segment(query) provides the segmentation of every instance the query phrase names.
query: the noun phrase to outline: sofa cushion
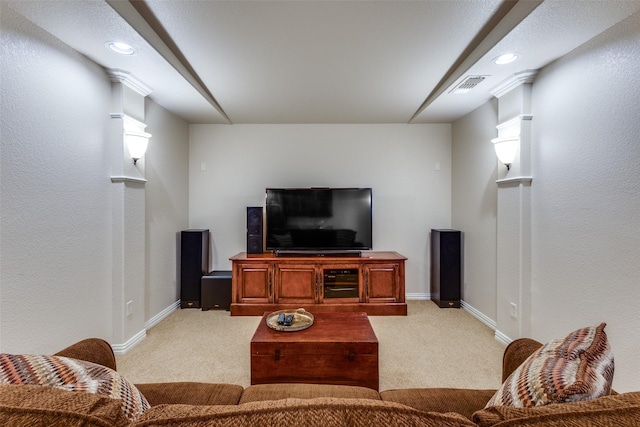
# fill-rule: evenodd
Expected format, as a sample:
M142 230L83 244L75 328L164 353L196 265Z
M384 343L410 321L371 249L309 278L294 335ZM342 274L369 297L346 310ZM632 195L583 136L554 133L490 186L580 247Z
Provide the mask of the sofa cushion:
M56 388L28 385L0 385L0 425L4 426L91 427L124 427L130 424L129 420L125 417L118 400L95 394L77 393Z
M173 382L171 383L159 383L137 384L135 385L145 397L151 406L162 404L216 405L237 405L244 390L243 386L231 384L204 383L192 382Z
M540 407L526 408L519 408L507 406L495 406L478 411L472 415L472 420L481 427L498 426L502 427L513 426L542 426L549 425L566 427L607 426L612 425L627 426L640 425L640 392L634 392L607 396L593 400L560 404L552 404Z
M160 405L152 407L135 423L135 427L166 426L176 427L251 426L269 426L340 427L344 426L359 427L382 426L396 426L471 427L476 425L458 414L428 413L394 403L368 399L315 398L317 399L289 399L254 402L233 406Z
M563 338L549 342L533 353L511 374L485 407L501 405L520 407L531 407L555 403L572 402L593 399L610 393L614 369L613 356L604 330L605 324L603 323L596 327L586 327L575 331Z
M356 386L336 385L314 384L264 384L250 386L245 389L239 402L240 404L257 401L274 400L293 398L306 399L324 397L347 398L362 398L378 400L380 399L378 392L369 388Z
M481 390L446 388L415 388L411 389L406 389L388 390L380 392L381 400L395 402L421 410L426 411L446 413L451 412L459 413L467 418L471 419L473 413L483 408L489 400L494 395L496 390Z
M98 394L119 400L124 414L128 419L133 420L148 408L149 404L136 387L115 371L104 366L89 362L65 357L42 355L14 355L5 353L0 355L0 384L19 385L32 385L52 387L75 392Z

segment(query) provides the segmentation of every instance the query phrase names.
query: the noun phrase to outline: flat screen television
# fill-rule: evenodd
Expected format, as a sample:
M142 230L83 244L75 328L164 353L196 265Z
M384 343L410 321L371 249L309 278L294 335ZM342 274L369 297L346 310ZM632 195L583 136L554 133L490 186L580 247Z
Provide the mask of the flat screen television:
M372 188L266 188L266 217L265 230L267 250L282 251L355 251L372 249Z

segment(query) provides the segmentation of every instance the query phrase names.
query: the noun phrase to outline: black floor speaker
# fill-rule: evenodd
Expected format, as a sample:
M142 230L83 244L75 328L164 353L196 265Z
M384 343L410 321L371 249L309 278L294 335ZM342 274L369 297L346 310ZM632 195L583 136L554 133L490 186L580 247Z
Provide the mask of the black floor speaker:
M210 309L223 309L229 311L232 299L232 271L213 271L202 277L201 282L201 308L204 312Z
M461 232L456 230L443 230L431 229L431 277L430 286L431 298L440 308L459 308L461 304L462 255L461 250Z
M180 278L181 300L181 308L200 308L201 304L201 279L209 270L209 230L195 230L185 230L181 232L181 263Z
M247 213L246 217L247 225L247 233L246 250L247 254L263 254L263 211L262 207L247 207Z

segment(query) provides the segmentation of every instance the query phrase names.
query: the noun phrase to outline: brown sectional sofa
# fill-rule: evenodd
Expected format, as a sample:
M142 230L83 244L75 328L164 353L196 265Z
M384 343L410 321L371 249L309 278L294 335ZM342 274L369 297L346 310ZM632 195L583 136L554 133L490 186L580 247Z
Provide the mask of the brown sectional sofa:
M361 387L304 384L273 384L244 387L238 385L180 382L135 385L152 406L133 422L124 417L118 400L94 394L74 392L41 386L13 385L0 385L0 426L42 426L113 427L172 426L183 427L218 426L373 426L479 426L483 427L530 426L640 426L640 392L612 395L586 402L558 404L535 408L496 407L483 409L495 391L445 388L426 388L377 391ZM61 351L57 355L97 363L115 370L116 362L111 346L103 340L91 338L77 343ZM528 338L513 341L505 350L503 361L503 380L534 351L542 345Z

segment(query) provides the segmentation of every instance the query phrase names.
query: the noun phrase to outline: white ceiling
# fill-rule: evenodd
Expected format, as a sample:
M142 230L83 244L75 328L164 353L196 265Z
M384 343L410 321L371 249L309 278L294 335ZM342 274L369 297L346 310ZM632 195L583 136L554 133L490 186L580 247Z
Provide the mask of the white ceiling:
M529 0L511 1L491 0L391 0L387 1L273 0L252 1L236 0L67 0L7 0L8 4L22 15L105 68L124 70L151 89L150 98L192 123L446 123L463 116L493 97L490 91L519 72L539 69L640 9L640 1ZM106 41L125 41L139 49L135 56L121 57L105 48ZM465 95L449 94L466 76L485 75L485 80ZM521 57L514 64L498 67L490 61L506 51L516 51Z

